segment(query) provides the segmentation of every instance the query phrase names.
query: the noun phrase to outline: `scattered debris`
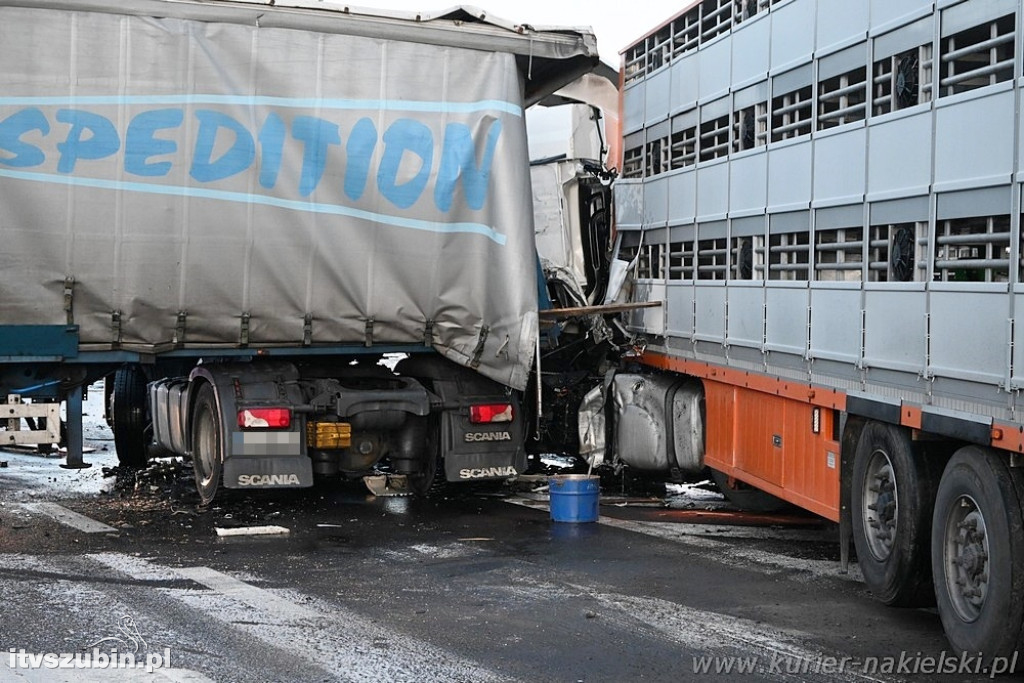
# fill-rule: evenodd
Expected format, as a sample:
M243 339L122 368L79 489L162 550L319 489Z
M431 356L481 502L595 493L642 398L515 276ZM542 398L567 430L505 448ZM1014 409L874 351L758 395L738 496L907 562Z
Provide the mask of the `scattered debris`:
M232 536L276 535L287 535L291 533L289 528L273 525L265 525L263 526L233 527L229 528L219 527L215 527L216 532L219 537Z

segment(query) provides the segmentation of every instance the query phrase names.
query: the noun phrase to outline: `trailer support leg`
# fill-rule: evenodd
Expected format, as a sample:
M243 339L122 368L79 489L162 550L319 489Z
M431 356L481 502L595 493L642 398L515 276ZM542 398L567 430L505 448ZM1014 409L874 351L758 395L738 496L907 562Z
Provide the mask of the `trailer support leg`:
M84 386L76 386L67 397L67 408L66 425L67 429L66 444L67 452L65 464L60 466L66 469L82 469L92 467L83 460L84 438L82 416Z

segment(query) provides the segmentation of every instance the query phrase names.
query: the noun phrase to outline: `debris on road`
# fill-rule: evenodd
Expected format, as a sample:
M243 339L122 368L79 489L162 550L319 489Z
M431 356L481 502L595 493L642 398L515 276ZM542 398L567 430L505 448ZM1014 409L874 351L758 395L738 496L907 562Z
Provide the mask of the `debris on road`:
M281 526L273 525L266 525L262 526L236 527L227 528L221 527L215 527L216 532L219 537L234 536L274 535L286 535L290 534L290 529Z

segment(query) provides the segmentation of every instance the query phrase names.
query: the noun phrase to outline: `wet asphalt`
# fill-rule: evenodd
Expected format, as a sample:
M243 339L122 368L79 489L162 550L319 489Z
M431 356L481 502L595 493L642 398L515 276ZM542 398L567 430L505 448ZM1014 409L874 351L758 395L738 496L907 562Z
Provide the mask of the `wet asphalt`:
M536 483L502 491L440 498L374 497L359 485L326 482L304 491L224 492L210 507L199 507L186 462L162 459L140 474L119 473L109 439L100 429L90 435L92 469L75 472L58 468L59 460L28 453L0 453L0 553L0 681L117 680L239 681L675 681L730 680L888 681L979 680L977 674L914 674L909 657L950 657L935 611L887 609L869 596L855 569L841 573L836 528L815 518L754 526L689 523L674 511L726 508L724 502L700 488L676 494L671 500L620 497L621 491L605 490L600 523L566 524L551 521ZM88 652L95 643L140 654L169 655L171 667L155 671L26 669L16 654ZM52 518L49 502L110 527L90 534ZM269 526L286 528L287 535L222 537L217 531ZM713 673L738 659L751 660L753 673ZM828 665L845 657L851 662L841 672Z

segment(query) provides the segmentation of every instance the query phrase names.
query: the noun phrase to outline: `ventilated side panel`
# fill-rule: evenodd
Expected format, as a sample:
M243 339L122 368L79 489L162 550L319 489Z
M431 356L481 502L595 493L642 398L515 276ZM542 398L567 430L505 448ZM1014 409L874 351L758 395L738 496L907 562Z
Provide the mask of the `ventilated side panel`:
M862 2L833 2L827 4L827 11L817 11L817 50L819 51L833 45L843 43L855 37L862 37L867 33L869 22L868 4Z
M618 229L638 229L643 219L643 200L644 186L640 182L620 181L614 185L614 195L616 219Z
M767 17L762 17L749 24L743 24L743 41L732 40L732 83L737 84L744 84L756 79L763 79L766 73L765 65L769 61L771 36L771 21Z
M815 45L815 2L794 2L772 10L771 69L793 64L798 61L809 60Z
M919 15L922 8L929 9L932 3L921 0L871 0L870 4L871 22L874 26L883 26L911 14Z
M645 101L647 84L643 80L623 90L623 133L629 133L641 129L644 123L646 110Z

